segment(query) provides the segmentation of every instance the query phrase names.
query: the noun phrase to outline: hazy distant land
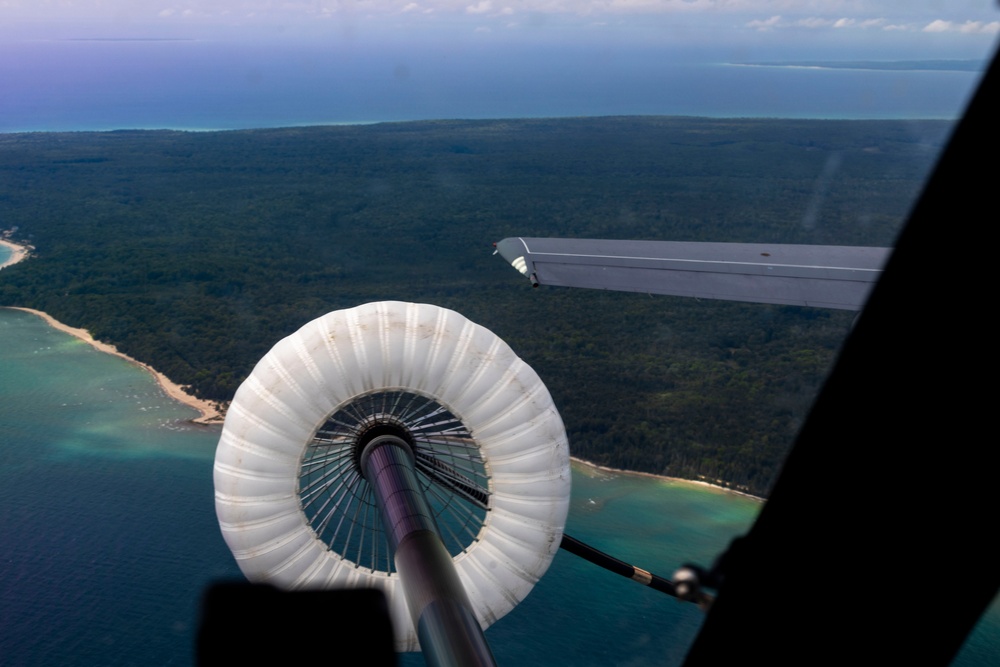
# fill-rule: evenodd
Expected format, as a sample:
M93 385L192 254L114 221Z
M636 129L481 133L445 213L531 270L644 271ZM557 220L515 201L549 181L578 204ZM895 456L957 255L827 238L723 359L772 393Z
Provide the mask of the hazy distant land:
M827 69L870 70L879 71L943 71L966 72L980 72L985 71L985 64L980 60L943 60L859 61L767 61L740 63L732 63L750 66L779 67L793 67Z
M34 307L150 365L204 399L226 401L259 358L280 338L327 311L382 299L424 301L450 307L496 332L537 370L551 391L566 423L574 455L602 465L723 483L754 493L765 494L853 316L849 313L559 289L535 289L491 253L490 242L513 235L890 245L949 127L946 122L754 120L635 117L556 120L450 121L201 133L151 132L0 134L0 226L34 248L33 257L0 273L0 305Z

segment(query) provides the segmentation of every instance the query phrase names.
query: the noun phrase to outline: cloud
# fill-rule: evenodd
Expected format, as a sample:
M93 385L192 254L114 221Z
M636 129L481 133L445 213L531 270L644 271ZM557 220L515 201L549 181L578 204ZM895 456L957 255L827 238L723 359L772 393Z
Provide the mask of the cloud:
M851 28L868 29L883 26L887 21L883 18L859 19L845 17L837 20L833 23L833 27L838 29L845 28Z
M938 19L924 27L923 32L946 32L951 30L952 22Z
M874 18L861 21L858 23L858 27L864 29L876 27L882 27L887 21L883 18Z
M233 22L271 23L289 26L323 16L362 16L376 21L380 15L406 15L465 16L474 20L498 19L498 26L511 16L566 16L597 20L620 16L624 26L631 16L659 16L683 15L682 24L709 33L713 27L725 31L738 26L745 31L837 30L847 33L857 30L888 30L975 35L998 34L996 15L974 9L974 4L988 0L959 0L945 8L941 1L891 5L887 0L516 0L446 0L160 0L156 2L129 0L0 0L0 26L18 18L33 16L50 18L57 13L65 22L81 16L96 22L125 15L136 21L152 19L164 24L183 21L192 25L195 20Z
M553 11L575 13L580 15L607 13L641 13L658 14L669 13L716 13L730 11L739 11L744 0L534 0L542 11Z
M959 28L959 32L981 34L996 34L1000 33L1000 21L995 21L987 23L976 21L967 21Z
M179 10L176 8L170 7L162 10L157 13L158 18L168 18L175 17L190 18L198 15L199 13L189 8Z
M891 23L884 17L873 18L845 17L834 19L815 15L802 18L787 18L782 15L774 15L766 19L755 19L744 24L746 28L759 31L782 30L818 30L822 29L857 30L880 29L884 31L921 31L927 33L954 33L976 35L993 35L1000 34L1000 20L991 22L968 20L963 22L940 19L934 20L922 26L918 23Z
M600 3L600 8L614 11L637 12L642 12L647 11L651 13L673 9L673 3L660 0L612 0L609 2L605 1Z
M474 14L481 14L489 12L492 8L492 4L491 0L481 0L476 4L467 6L465 10L467 13Z
M968 34L996 34L1000 33L1000 21L995 21L987 23L980 21L974 21L968 20L963 23L939 19L937 19L928 24L923 28L923 32L932 33L937 33L954 32Z
M833 20L829 19L825 19L818 17L808 17L796 21L794 25L811 29L827 27L833 25ZM841 19L842 22L849 19Z
M984 26L984 32L992 34L1000 34L1000 21L992 21Z
M855 19L843 18L837 20L814 16L791 20L785 19L778 14L767 19L761 20L754 20L747 23L746 27L760 31L765 31L775 29L781 29L796 28L813 30L832 27L837 28L849 27L855 24Z
M780 25L781 21L781 15L776 15L767 19L761 20L753 20L747 23L747 27L761 31L768 31Z

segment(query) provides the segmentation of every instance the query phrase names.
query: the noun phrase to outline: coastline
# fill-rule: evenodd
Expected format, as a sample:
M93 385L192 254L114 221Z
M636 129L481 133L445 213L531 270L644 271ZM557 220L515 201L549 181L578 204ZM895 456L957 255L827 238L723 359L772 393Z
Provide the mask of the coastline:
M15 243L5 239L0 238L0 245L8 247L11 251L10 257L0 265L0 269L7 267L22 261L28 257L30 253L30 247Z
M202 425L221 424L224 418L224 413L217 405L193 396L156 369L121 352L115 346L95 340L87 330L71 327L57 320L47 313L29 308L12 306L7 308L33 314L43 319L49 326L78 338L100 351L117 356L151 373L165 393L173 399L199 411L201 415L189 421ZM687 483L707 487L724 492L739 495L762 502L767 500L749 493L709 482L614 468L597 464L578 457L571 456L571 462L594 470L607 473L640 476L666 481ZM0 238L0 243L12 250L11 258L0 265L0 269L24 260L30 255L29 248Z
M165 393L171 398L200 412L200 416L189 421L202 425L221 424L225 416L223 411L216 405L187 393L183 388L149 365L139 361L117 350L115 346L94 339L87 330L71 327L57 320L47 313L31 308L10 306L5 308L29 313L38 316L55 329L78 338L101 352L119 357L151 373ZM604 473L621 474L644 477L665 481L685 483L707 487L718 491L741 496L761 502L767 502L765 498L709 482L608 467L571 455L571 463Z
M57 320L47 313L29 308L12 306L7 308L11 310L17 310L30 313L41 318L50 326L58 330L69 334L85 342L99 351L120 357L152 374L165 393L171 398L200 412L200 416L190 420L193 423L203 425L221 424L224 418L224 412L216 405L187 393L183 388L149 365L139 361L117 350L115 346L94 339L89 332L83 329L71 327Z
M165 393L171 398L200 412L200 416L189 421L193 423L203 425L221 424L224 418L224 413L218 405L193 396L156 369L117 350L115 346L98 341L86 330L71 327L57 320L47 313L29 308L12 306L7 308L33 314L44 320L49 326L80 339L99 351L117 356L151 373ZM0 244L11 249L11 256L0 265L0 269L17 263L26 259L30 256L31 247L19 244L0 238Z
M571 464L577 464L598 471L607 473L646 477L664 481L677 482L708 487L712 489L731 494L738 495L761 502L766 502L766 498L728 487L700 480L694 480L683 478L660 475L652 473L613 468L597 464L575 456L570 456Z

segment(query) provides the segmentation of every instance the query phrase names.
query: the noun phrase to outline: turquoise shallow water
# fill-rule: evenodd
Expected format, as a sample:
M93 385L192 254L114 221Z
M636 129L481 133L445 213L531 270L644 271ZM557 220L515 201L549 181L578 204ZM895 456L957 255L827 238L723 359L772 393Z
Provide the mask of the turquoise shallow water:
M165 398L150 375L120 359L100 353L27 313L0 309L0 492L3 576L0 582L3 633L0 642L3 665L189 664L199 591L212 578L240 576L215 524L210 468L219 429L187 425L194 412ZM544 665L556 654L579 664L613 665L613 655L658 665L671 656L679 660L702 615L696 609L604 572L563 552L526 602L488 631L501 664ZM641 477L577 472L568 532L662 575L683 559L709 560L730 535L750 524L759 502L688 485ZM417 655L404 662L422 664Z
M190 665L200 591L209 580L241 576L218 531L213 508L211 466L219 428L191 426L193 411L166 398L148 373L53 329L31 314L0 309L0 569L0 665ZM701 621L702 612L559 552L552 567L525 602L486 632L500 665L679 665ZM611 474L580 467L574 471L573 498L567 532L625 560L665 576L684 561L709 563L731 537L747 528L761 505L755 500L686 483L622 474ZM984 665L996 660L1000 643L1000 616L994 608L957 664ZM423 665L420 655L408 655L402 664Z
M189 665L199 592L211 579L240 576L214 521L210 467L219 430L186 424L195 413L165 398L147 373L53 330L32 315L0 310L0 615L0 665ZM600 63L579 54L485 53L486 70L460 61L457 72L434 64L435 53L419 56L378 53L350 71L329 67L301 68L298 53L278 54L253 46L233 50L219 45L31 42L0 45L0 88L7 92L0 116L0 132L138 127L231 128L380 120L629 114L852 118L955 117L977 76L971 73L814 71L783 68L738 68L680 62L639 53L640 62ZM562 553L526 601L487 632L501 665L678 665L700 622L701 613ZM750 524L760 504L752 500L685 484L626 475L585 474L577 470L568 533L663 576L684 561L709 563L728 540ZM1000 610L996 602L956 663L964 666L1000 664ZM318 54L318 63L333 62L335 54ZM408 656L403 664L423 664L418 656ZM0 246L0 264L10 253Z

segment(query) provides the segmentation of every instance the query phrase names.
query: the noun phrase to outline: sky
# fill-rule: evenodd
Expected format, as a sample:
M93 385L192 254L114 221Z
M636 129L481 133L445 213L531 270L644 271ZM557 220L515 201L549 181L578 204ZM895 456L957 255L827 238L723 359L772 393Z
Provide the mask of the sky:
M989 0L533 0L0 0L0 39L135 39L150 38L255 40L300 43L316 40L385 40L559 43L672 44L710 48L719 44L765 45L771 43L800 45L805 49L849 50L865 57L914 57L983 57L1000 36L999 3Z

